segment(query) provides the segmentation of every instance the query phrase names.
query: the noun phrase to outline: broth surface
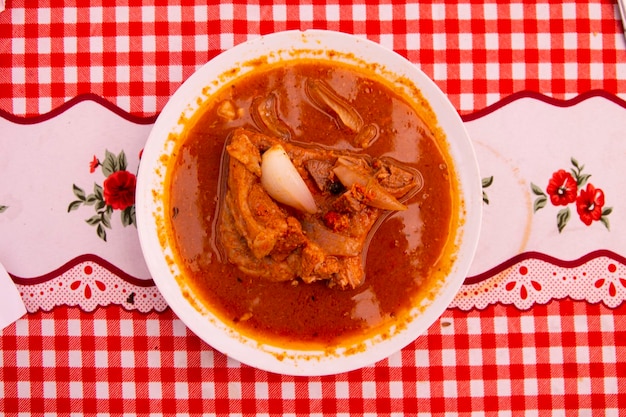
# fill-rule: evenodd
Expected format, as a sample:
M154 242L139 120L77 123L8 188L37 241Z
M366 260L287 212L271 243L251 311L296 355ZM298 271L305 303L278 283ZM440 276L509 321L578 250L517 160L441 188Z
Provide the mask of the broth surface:
M450 240L455 239L451 225L457 220L454 175L434 118L420 117L415 106L364 70L324 61L297 60L286 65L261 67L225 86L202 106L195 118L187 122L168 169L168 187L166 192L167 228L174 247L176 262L197 298L220 317L244 333L275 344L296 344L312 347L333 345L394 324L400 324L419 298L438 282L433 277L450 270ZM267 97L271 92L277 97L277 114L292 131L291 140L296 143L312 144L379 157L390 157L418 170L424 178L424 187L407 202L408 210L392 213L374 233L366 258L364 283L356 289L342 290L330 288L324 283L269 282L246 274L222 259L215 240L215 223L220 200L220 183L223 179L222 164L225 142L233 130L240 127L259 130L248 110L256 97ZM366 123L375 123L379 130L379 138L364 151L352 144L353 134L329 115L312 105L305 93L305 79L322 79L354 107ZM222 103L227 101L233 105L235 118L224 118Z

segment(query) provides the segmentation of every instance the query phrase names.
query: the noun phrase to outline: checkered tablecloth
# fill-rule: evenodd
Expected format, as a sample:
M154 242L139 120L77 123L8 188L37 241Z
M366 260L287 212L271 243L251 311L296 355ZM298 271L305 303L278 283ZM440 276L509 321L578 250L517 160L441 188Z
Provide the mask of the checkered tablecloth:
M465 304L462 295L426 333L400 352L372 366L345 374L312 378L282 376L259 371L229 359L194 336L165 304L137 261L128 256L113 264L89 253L76 253L72 259L59 260L33 243L32 253L24 246L23 262L1 259L19 287L30 313L0 333L0 414L67 415L71 413L93 415L298 415L515 415L621 415L626 409L626 306L571 295L529 305L510 303ZM20 2L8 0L0 18L0 116L8 126L55 122L72 131L72 111L87 111L76 103L94 102L134 125L117 129L111 141L127 141L128 161L136 167L141 143L123 138L131 129L139 139L173 92L194 70L222 51L255 36L281 30L317 28L347 32L379 42L414 62L439 85L465 120L476 120L517 96L540 97L557 108L581 97L600 95L626 109L626 45L616 5L613 1L519 2L474 1L384 2L230 2L214 4L188 2L159 6L137 3ZM589 285L614 297L626 291L626 245L609 252L597 252L599 266L587 267L593 256L574 264L560 262L558 278L575 280L593 269ZM546 277L530 276L533 268L510 261L505 266L520 276L510 290L530 291ZM1 229L17 217L13 194L0 188ZM0 131L2 144L38 139L28 152L47 149L46 136L8 138ZM104 244L90 230L90 240L67 242L68 247L109 248L114 237ZM20 241L19 228L11 235L0 235L0 258ZM0 177L12 164L0 151ZM465 287L465 295L479 292L476 278ZM610 220L619 228L621 215L617 207ZM82 145L80 137L66 139ZM34 166L24 176L37 174Z
M428 333L400 352L374 366L344 374L312 378L279 376L241 365L216 352L191 334L170 310L159 314L132 313L112 306L88 314L74 308L56 308L53 312L33 314L2 336L3 361L0 376L4 393L0 403L7 414L20 410L56 412L63 416L76 411L94 415L159 415L163 414L204 415L227 413L234 415L422 415L450 413L461 415L509 415L526 410L528 414L583 415L601 414L618 416L624 410L623 385L617 380L626 373L623 357L626 331L620 324L626 319L624 309L610 310L601 306L569 301L553 303L522 313L510 307L500 306L467 313L456 310L448 310Z
M479 110L518 91L531 90L559 99L568 99L590 90L601 89L626 98L626 80L624 64L624 40L615 2L604 0L588 2L498 2L494 1L396 2L228 2L209 4L189 2L159 6L113 2L80 7L67 3L43 2L25 7L22 1L9 1L0 18L0 69L0 109L14 115L31 116L47 113L80 94L96 94L134 115L151 116L158 112L177 87L200 66L220 52L251 37L282 30L315 28L337 30L368 38L396 51L415 63L440 86L461 114Z

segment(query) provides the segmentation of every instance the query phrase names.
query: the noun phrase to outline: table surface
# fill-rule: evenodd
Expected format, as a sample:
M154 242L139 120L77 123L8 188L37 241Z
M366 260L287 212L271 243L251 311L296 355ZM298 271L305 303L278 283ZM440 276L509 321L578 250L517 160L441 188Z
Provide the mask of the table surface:
M274 415L407 415L441 413L460 415L554 414L559 415L619 415L626 407L626 230L623 159L626 155L626 45L616 3L608 0L522 3L464 1L426 2L299 2L158 5L93 3L85 7L69 2L41 2L36 6L8 0L0 22L0 258L19 290L29 313L0 333L0 413L131 415L189 414ZM484 186L484 221L476 259L465 282L452 304L424 335L383 361L349 373L318 377L281 376L258 370L230 359L193 335L167 306L142 260L132 209L98 211L98 190L117 169L135 173L149 129L170 95L195 70L222 51L251 38L276 31L311 28L337 30L376 41L409 59L440 86L461 116L474 143ZM573 180L573 199L561 206L551 185Z

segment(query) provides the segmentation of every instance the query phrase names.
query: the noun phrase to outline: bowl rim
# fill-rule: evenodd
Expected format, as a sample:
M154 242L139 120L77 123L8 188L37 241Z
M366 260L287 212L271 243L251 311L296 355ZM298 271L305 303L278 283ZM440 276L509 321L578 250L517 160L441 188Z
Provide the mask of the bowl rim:
M367 39L349 34L327 30L290 30L260 36L239 44L219 54L197 70L178 88L165 105L152 128L143 151L137 178L136 205L137 226L141 248L148 268L157 287L170 307L189 329L213 348L240 362L265 371L294 376L320 376L347 372L371 365L401 350L422 334L440 317L456 295L468 272L477 247L482 217L482 187L474 148L460 116L449 100L434 82L414 64L395 52ZM294 50L310 50L316 53L327 48L356 55L357 59L381 64L384 68L413 82L430 105L447 139L450 156L455 164L464 212L457 238L456 260L445 282L438 288L436 298L420 311L420 317L412 320L407 326L386 340L377 341L364 350L348 354L341 351L330 354L325 351L300 351L266 345L239 334L205 309L192 306L176 278L176 264L172 265L171 247L161 241L158 221L164 216L163 209L154 193L164 189L165 170L161 158L172 150L173 142L168 138L180 132L181 115L188 118L206 97L232 79L220 80L219 76L234 68L241 68L242 62L264 56L279 49L286 51L274 57L279 60L287 59ZM208 80L218 80L209 85Z

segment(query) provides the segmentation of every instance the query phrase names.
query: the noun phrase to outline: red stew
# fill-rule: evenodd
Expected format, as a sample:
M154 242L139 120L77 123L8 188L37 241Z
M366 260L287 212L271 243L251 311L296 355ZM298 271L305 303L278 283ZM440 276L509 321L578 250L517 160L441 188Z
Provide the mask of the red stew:
M334 345L348 339L362 337L375 329L401 323L407 313L450 267L458 206L455 196L454 173L434 117L422 103L413 104L387 84L364 70L328 62L301 60L281 66L262 67L230 83L205 103L194 119L188 121L169 167L166 193L167 229L174 244L175 260L194 292L193 296L235 327L257 339L315 347ZM271 95L277 98L275 114L291 131L291 140L298 143L311 143L338 150L366 153L374 157L388 156L418 170L423 175L424 187L407 202L408 210L392 213L374 234L367 253L364 284L355 289L342 290L330 287L324 283L272 282L245 274L221 256L216 244L215 227L223 175L221 164L226 140L236 128L259 129L249 110L254 99ZM355 109L365 122L377 124L379 137L366 150L355 147L352 141L354 134L330 115L313 105L305 92L306 79L322 80Z

